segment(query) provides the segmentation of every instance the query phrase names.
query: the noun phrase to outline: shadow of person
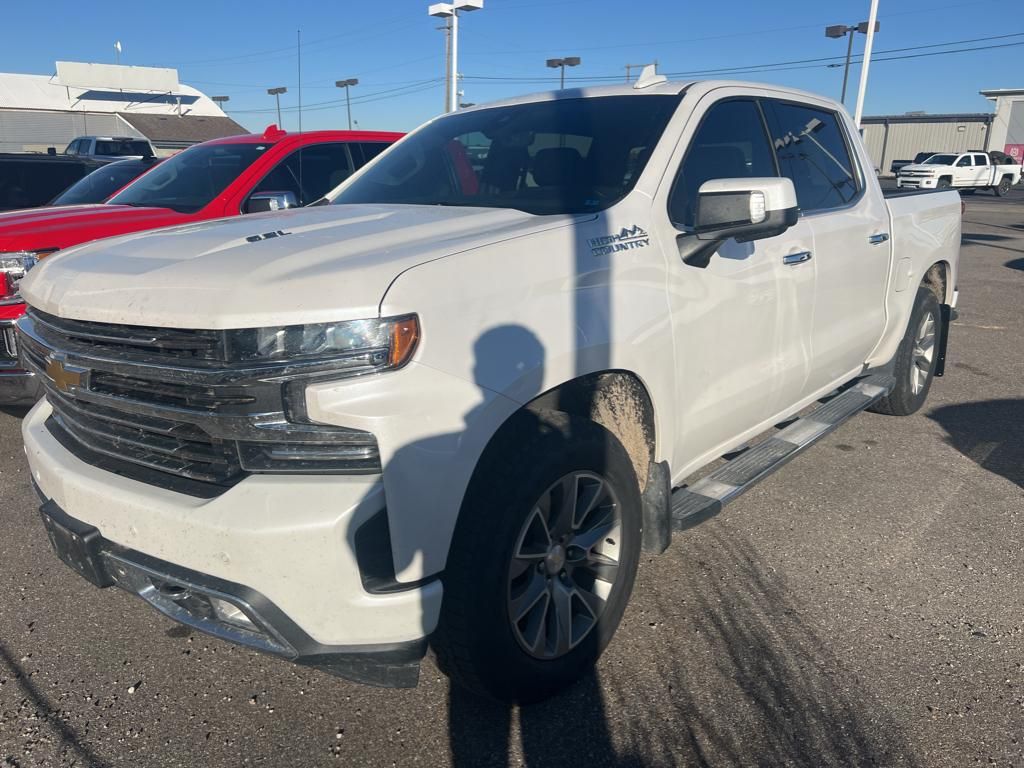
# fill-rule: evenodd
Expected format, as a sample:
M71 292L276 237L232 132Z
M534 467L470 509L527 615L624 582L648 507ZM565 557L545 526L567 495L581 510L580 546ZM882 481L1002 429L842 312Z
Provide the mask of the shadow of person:
M553 754L594 755L594 762L617 764L608 732L600 687L593 669L580 668L582 679L550 701L524 708L487 699L454 681L448 683L449 753L454 766L505 766L521 744L523 762L529 766L549 764ZM462 431L437 433L404 445L392 455L383 472L415 464L421 469L428 463L433 471L444 473L446 462L486 424L489 430L497 425L494 413L496 392L510 393L499 409L515 411L501 426L500 437L516 446L538 446L546 456L563 456L565 444L573 439L574 421L553 421L514 404L529 402L541 393L544 379L545 349L532 331L517 325L500 325L486 331L473 342L473 379L481 394L479 402L464 414ZM504 641L528 657L514 638L513 629L505 617L507 609L501 593L489 600L495 613L465 598L467 573L464 562L455 563L454 553L459 547L461 524L456 533L443 576L442 628L452 600L477 623L501 634ZM492 482L498 465L525 466L531 464L529 451L511 457L504 451L484 451L464 497L480 500L479 488ZM504 582L514 542L495 531L493 566ZM451 640L465 639L454 631L439 642L440 629L432 639L439 668L452 676ZM502 506L468 503L461 515L473 514L489 528L501 525ZM610 634L598 618L594 630L573 647L585 658ZM525 666L530 669L550 662L528 659ZM477 580L492 584L501 582L478 575ZM522 505L525 510L537 500L531 498ZM396 571L409 564L395 560ZM563 717L566 711L575 712L572 718ZM507 504L518 510L518 500Z
M934 410L927 415L942 426L948 434L948 442L960 452L988 471L999 475L1024 488L1024 420L1024 398L980 401L944 406Z

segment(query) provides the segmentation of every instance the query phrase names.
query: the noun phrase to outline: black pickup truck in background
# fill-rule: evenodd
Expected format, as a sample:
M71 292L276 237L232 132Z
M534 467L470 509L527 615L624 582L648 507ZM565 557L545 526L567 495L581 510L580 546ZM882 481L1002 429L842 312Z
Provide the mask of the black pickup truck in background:
M107 162L88 157L35 153L0 153L0 211L34 207L47 204L68 187Z

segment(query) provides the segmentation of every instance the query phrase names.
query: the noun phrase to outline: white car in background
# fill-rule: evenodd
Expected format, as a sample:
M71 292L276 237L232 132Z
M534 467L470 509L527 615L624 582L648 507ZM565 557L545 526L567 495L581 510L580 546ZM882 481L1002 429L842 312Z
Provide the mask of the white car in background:
M1005 196L1013 186L1020 182L1022 170L1021 164L1000 162L1005 156L995 158L996 153L976 152L942 153L934 154L922 163L903 166L898 172L897 183L900 188L917 189L941 189L954 188L972 193L979 189L989 189L999 196Z

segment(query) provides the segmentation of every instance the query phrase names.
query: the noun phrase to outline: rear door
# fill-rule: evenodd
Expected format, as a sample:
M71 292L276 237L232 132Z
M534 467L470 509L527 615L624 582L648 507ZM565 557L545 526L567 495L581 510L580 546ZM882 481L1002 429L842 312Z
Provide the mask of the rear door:
M974 182L975 186L982 187L991 185L992 171L988 156L980 153L973 154L974 168Z
M817 104L768 99L763 102L780 171L794 182L803 220L813 231L816 286L813 317L809 325L811 362L803 394L816 393L859 369L881 335L885 320L884 298L888 275L890 247L888 210L877 184L868 185L862 160L858 160L852 133L844 120L825 103Z

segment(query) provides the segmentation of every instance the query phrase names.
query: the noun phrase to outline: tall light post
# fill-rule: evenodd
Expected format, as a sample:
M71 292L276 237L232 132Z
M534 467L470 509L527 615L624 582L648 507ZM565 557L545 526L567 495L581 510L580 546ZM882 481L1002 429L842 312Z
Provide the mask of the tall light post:
M428 16L448 19L448 61L449 67L446 76L448 97L446 111L450 112L458 110L457 82L458 78L457 46L458 42L458 25L459 11L470 11L482 9L484 0L456 0L452 2L446 2L431 4L428 8Z
M854 36L858 32L864 34L868 34L869 22L862 22L856 26L834 25L826 27L825 32L826 37L837 39L845 36L849 37L845 63L841 102L845 104L848 79ZM880 27L880 23L876 21L874 31L877 32Z
M546 60L546 66L550 68L556 68L560 69L560 89L564 89L565 75L565 66L573 67L578 66L581 62L580 57L554 58Z
M210 97L212 101L218 104L222 111L226 111L223 104L230 100L230 97L225 95L216 95Z
M271 88L267 90L267 94L275 96L277 111L277 125L279 129L281 127L280 95L287 92L287 87L277 87L275 88Z
M348 119L348 129L352 131L352 122L350 101L349 88L356 85L360 82L357 78L350 78L345 80L340 80L335 82L336 87L343 88L345 89L347 113Z

